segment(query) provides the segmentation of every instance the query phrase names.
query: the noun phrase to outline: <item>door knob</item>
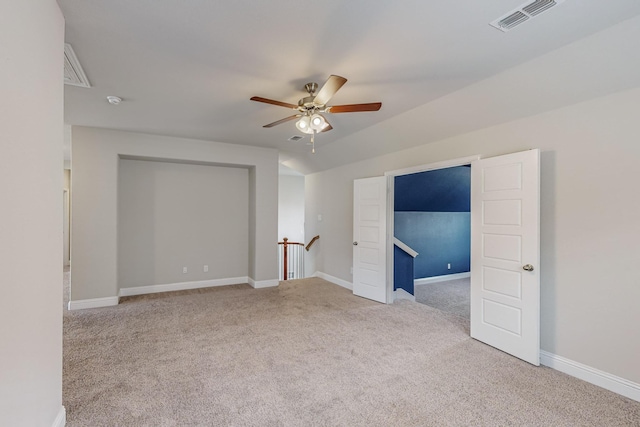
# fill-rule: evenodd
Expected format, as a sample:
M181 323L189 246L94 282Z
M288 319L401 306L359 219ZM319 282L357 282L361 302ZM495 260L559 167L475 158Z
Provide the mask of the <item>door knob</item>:
M357 240L356 242L355 240L353 243L354 246L357 246L358 244Z
M534 269L533 265L529 264L527 264L522 267L524 269L522 270L529 271L533 271Z

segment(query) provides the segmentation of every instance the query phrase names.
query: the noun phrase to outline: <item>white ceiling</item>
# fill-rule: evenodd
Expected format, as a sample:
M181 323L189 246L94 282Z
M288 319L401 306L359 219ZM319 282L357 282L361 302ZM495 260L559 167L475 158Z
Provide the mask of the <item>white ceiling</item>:
M281 152L281 158L305 173L326 169L345 162L338 145L348 141L356 133L421 106L438 104L438 100L640 14L639 0L570 0L504 34L488 24L524 3L519 0L443 0L363 1L325 0L318 2L287 0L254 1L168 0L58 0L66 20L66 41L72 45L93 88L65 87L65 123L275 148ZM330 74L342 75L350 81L333 97L331 105L381 101L383 105L379 112L326 115L335 130L316 136L317 149L323 161L309 160L308 136L296 143L286 139L298 133L292 121L267 130L261 126L292 114L290 109L249 101L254 95L296 104L305 94L303 84L313 81L321 85ZM453 108L448 116L440 120L447 128L431 129L440 139L469 130L469 123L457 122ZM473 127L478 128L500 122L500 116L483 121L480 115ZM350 161L357 160L371 154L352 147ZM124 98L118 107L106 103L107 94ZM512 111L503 108L503 121L512 119ZM564 104L575 102L579 98L562 100ZM462 108L466 99L458 99Z

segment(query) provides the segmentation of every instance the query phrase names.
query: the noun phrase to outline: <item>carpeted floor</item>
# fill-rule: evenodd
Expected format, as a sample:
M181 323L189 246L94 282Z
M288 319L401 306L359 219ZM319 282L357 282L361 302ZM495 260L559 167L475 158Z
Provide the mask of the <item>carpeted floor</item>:
M534 367L471 339L457 317L423 305L404 300L388 306L355 297L347 290L320 279L303 279L284 282L277 288L255 290L243 285L125 298L119 306L64 313L64 379L63 396L68 426L541 426L640 426L640 404L545 367Z
M467 324L470 320L470 278L463 278L454 280L433 283L414 286L415 301L460 317L467 320Z

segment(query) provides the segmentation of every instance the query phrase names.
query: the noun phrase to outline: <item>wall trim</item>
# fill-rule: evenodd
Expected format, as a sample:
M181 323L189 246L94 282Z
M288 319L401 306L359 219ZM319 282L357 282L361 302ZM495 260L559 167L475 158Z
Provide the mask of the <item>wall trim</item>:
M399 288L394 291L394 301L397 300L403 299L404 300L408 300L414 302L416 301L415 296L410 294L405 290L401 288Z
M64 427L66 424L66 411L64 406L61 406L61 407L52 425L52 427Z
M317 277L335 284L350 290L353 290L353 285L352 283L327 274L322 272L316 271L313 275L313 277Z
M242 277L237 277L196 281L144 286L134 287L120 288L119 293L119 297L165 292L213 287L247 283L249 282L249 278L246 276L240 276Z
M68 306L68 310L78 310L83 309L98 308L118 305L119 301L119 296L115 296L111 297L98 298L79 300L69 301Z
M247 278L247 282L251 286L256 289L272 287L277 287L280 283L278 279L274 279L268 280L257 281L251 278Z
M459 273L447 275L438 276L416 279L414 281L414 286L424 285L432 283L447 281L460 279L465 278L469 278L471 274L470 272L462 272L464 273Z
M541 350L540 353L540 363L543 365L590 383L631 399L640 402L640 384L625 379L599 370L557 355Z

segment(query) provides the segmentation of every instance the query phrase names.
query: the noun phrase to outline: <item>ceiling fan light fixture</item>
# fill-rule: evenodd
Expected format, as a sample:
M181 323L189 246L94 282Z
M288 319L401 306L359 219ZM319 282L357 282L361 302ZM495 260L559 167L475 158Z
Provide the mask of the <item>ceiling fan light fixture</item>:
M310 117L306 115L302 117L296 122L296 126L298 130L306 134L311 134L314 132L311 128Z
M310 122L309 127L310 127L312 131L319 132L323 130L326 127L327 123L323 116L319 114L315 113L317 114L313 114L310 118Z

